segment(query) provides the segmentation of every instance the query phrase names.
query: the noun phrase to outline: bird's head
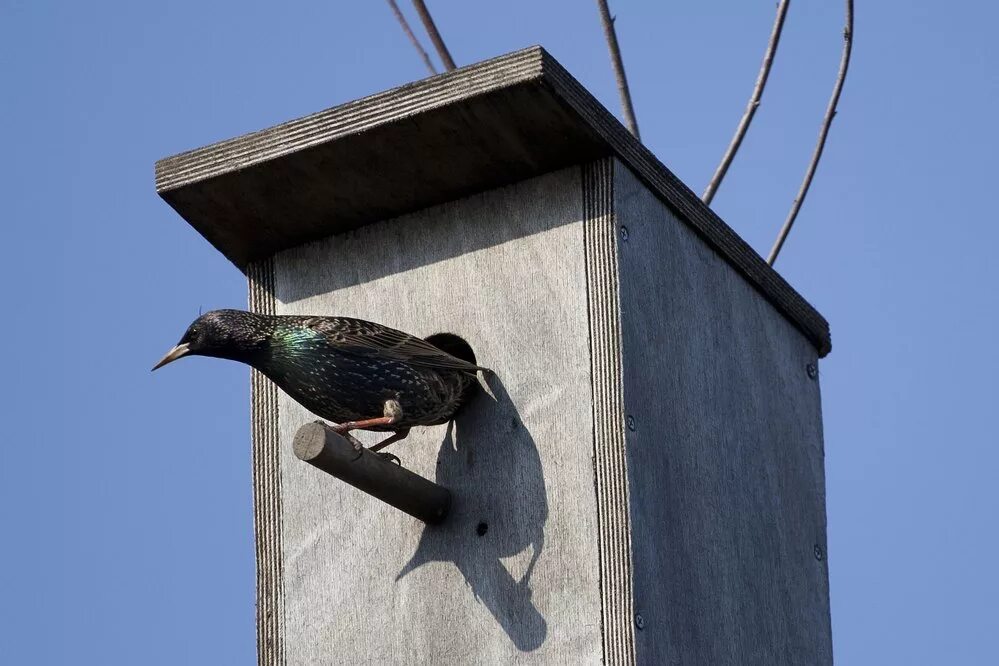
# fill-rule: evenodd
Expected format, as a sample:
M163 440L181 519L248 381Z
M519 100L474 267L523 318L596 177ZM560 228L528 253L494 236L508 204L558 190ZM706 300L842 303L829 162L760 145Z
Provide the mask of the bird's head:
M214 310L199 316L188 328L177 344L151 369L155 370L173 361L185 356L195 355L215 357L248 362L253 354L266 344L269 333L267 317L240 310Z

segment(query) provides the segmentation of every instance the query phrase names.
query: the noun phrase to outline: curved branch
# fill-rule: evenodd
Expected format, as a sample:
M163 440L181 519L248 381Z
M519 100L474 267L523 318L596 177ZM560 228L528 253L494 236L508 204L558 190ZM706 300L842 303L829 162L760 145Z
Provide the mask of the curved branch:
M416 9L425 28L441 60L444 64L447 70L452 70L456 67L455 63L441 37L425 3L424 0L413 0L413 4Z
M846 22L843 34L844 44L838 74L833 91L820 131L818 141L801 186L788 215L768 256L767 263L772 266L775 262L799 212L809 188L822 154L828 133L832 122L837 112L836 109L847 73L852 49L854 16L853 11L853 0L846 0Z
M395 1L396 0L387 0L397 20L400 24L403 30L421 57L423 61L432 74L436 74L437 71L427 53L423 48L417 37L413 32L408 22Z
M607 43L611 58L626 124L629 130L636 138L640 138L625 72L614 26L614 18L610 16L607 0L596 0L600 14Z
M777 14L759 73L749 102L732 139L722 159L702 196L703 202L709 206L717 190L725 176L746 134L761 100L778 46L786 14L791 0L781 0L777 9Z

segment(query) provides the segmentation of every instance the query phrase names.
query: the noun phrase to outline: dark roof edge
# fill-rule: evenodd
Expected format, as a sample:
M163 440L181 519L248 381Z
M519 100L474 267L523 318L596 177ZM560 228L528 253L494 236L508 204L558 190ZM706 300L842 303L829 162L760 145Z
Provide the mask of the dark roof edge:
M155 183L157 192L161 193L296 152L308 147L311 138L323 143L359 133L482 94L540 79L544 60L552 58L542 47L534 46L381 92L280 124L281 133L269 128L214 143L159 160L155 163Z

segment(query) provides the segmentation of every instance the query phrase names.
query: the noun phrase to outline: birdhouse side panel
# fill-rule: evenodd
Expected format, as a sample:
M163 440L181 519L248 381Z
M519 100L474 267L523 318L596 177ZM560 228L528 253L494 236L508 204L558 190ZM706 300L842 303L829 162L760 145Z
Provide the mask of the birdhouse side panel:
M438 333L457 334L471 345L479 363L496 371L489 382L494 398L481 394L468 403L451 425L415 428L407 439L388 448L409 469L452 490L452 512L443 525L431 528L295 459L290 448L298 427L317 418L281 392L278 397L283 603L282 639L288 663L601 663L601 615L598 535L593 462L593 413L581 171L573 167L282 252L274 258L277 314L343 315L374 321L423 337ZM385 434L361 433L369 444Z
M832 664L826 545L824 454L816 350L812 343L738 272L703 241L624 166L616 162L614 181L615 214L622 231L618 236L625 410L628 415L628 469L634 566L637 662L648 664Z

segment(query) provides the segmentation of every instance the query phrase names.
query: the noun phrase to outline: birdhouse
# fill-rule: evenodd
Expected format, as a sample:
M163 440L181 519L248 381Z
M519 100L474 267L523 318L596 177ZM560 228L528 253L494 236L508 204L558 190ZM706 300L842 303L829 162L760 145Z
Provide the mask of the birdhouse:
M535 46L164 160L156 165L157 193L249 278L249 308L260 313L347 316L373 321L448 345L495 372L449 424L420 428L390 448L402 465L380 460L388 486L406 495L410 475L445 493L438 519L416 517L303 461L302 429L317 418L259 374L252 375L253 464L257 570L257 627L260 664L402 663L729 664L831 664L822 429L817 361L831 350L827 322L546 52Z

